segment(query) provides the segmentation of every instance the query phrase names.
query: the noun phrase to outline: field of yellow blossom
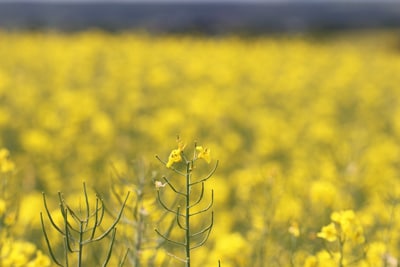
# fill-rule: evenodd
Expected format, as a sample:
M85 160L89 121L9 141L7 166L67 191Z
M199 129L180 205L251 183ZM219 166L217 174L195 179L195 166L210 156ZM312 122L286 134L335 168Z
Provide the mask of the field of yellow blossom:
M159 238L153 228L169 228L170 221L156 202L157 187L162 187L162 176L179 184L180 177L175 175L154 156L166 160L176 145L177 134L186 144L185 150L191 151L194 141L208 150L207 160L199 163L199 172L205 172L219 161L217 171L205 185L205 197L209 199L209 190L214 189L214 225L208 241L193 252L192 266L218 266L219 259L222 267L252 266L313 267L348 266L363 267L398 266L400 257L400 36L394 32L347 32L328 35L284 35L241 38L233 36L205 37L186 35L153 36L140 33L106 33L95 31L68 34L53 32L2 32L0 38L0 266L53 266L42 231L39 212L45 212L42 191L46 196L50 212L59 222L58 191L79 209L85 201L82 195L82 182L86 183L90 200L94 199L96 192L102 196L107 206L105 226L116 216L127 191L132 192L116 235L110 266L115 266L128 247L126 266L184 266L168 252L181 253L172 243L159 246ZM103 248L110 243L106 240L83 258L87 266L95 266L104 259ZM45 220L51 244L58 257L62 257L63 241L56 231L50 233L51 224ZM199 227L207 225L209 213L192 222Z

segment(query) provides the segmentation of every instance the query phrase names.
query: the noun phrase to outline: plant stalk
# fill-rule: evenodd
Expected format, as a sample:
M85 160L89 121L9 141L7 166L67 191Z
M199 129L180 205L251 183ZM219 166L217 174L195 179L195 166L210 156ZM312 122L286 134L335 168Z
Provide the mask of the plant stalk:
M186 256L186 267L190 267L190 200L191 180L191 173L192 165L190 160L186 165L186 211L185 215L186 231L186 240L185 244Z

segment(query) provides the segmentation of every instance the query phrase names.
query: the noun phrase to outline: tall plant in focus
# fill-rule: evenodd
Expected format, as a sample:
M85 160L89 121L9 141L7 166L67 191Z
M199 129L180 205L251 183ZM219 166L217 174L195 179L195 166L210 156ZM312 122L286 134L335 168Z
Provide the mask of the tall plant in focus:
M208 224L199 229L193 228L193 222L198 216L211 210L213 205L213 190L211 190L211 198L209 203L203 207L200 207L205 196L205 183L212 177L216 170L218 165L218 161L208 174L203 177L196 177L195 173L198 160L203 160L209 163L211 162L210 149L199 146L195 142L192 156L188 157L184 150L186 145L177 137L178 147L171 152L167 161L162 160L160 157L156 156L164 165L179 177L183 178L183 184L178 181L174 182L170 179L164 176L162 181L156 181L157 197L160 204L164 209L173 215L178 229L184 234L181 239L170 238L170 233L171 229L163 233L158 229L156 229L157 234L169 243L181 247L184 251L184 257L172 254L173 257L185 263L186 267L191 267L191 251L204 245L210 234L214 221L213 210L211 213ZM180 198L179 206L174 207L166 202L165 192L168 188L174 195Z

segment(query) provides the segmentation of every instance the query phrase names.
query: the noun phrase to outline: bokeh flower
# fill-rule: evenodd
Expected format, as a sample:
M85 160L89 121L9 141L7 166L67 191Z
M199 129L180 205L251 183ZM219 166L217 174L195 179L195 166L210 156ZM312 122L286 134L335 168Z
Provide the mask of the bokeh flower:
M13 171L15 168L15 164L9 158L10 153L9 152L7 149L3 148L1 149L0 150L0 171L1 173L5 173Z
M333 242L337 240L338 234L336 227L334 223L331 223L326 226L322 227L322 229L321 231L317 233L317 236L328 241L329 242Z
M1 217L5 214L7 206L6 202L5 200L0 198L0 217Z
M300 229L298 223L294 221L295 222L292 222L288 229L288 231L291 235L295 237L299 237L300 235Z

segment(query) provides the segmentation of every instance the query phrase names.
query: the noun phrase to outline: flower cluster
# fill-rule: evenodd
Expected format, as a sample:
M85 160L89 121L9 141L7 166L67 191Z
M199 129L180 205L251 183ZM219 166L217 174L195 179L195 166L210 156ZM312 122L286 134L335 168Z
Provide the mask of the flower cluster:
M305 266L336 266L343 267L349 262L361 262L364 260L365 248L363 246L365 242L365 238L363 228L359 220L353 210L342 210L344 211L333 212L331 215L331 222L327 225L322 227L321 231L317 233L317 237L321 238L331 243L337 243L337 247L328 248L320 251L316 256L309 257L306 261ZM324 255L329 255L328 257L324 257Z
M345 211L334 212L331 214L331 218L332 222L326 226L322 227L322 231L318 233L317 236L331 242L338 240L341 242L349 241L358 244L364 243L365 239L362 226L360 222L356 216L353 210L343 210Z
M17 236L15 236L15 230L11 228L18 228L17 221L19 209L18 194L13 191L20 189L15 187L15 180L18 180L13 175L16 168L15 163L10 158L10 153L8 149L0 148L0 266L5 267L20 267L24 266L29 267L49 267L51 263L49 258L31 242L22 240Z
M172 150L168 158L168 163L167 161L166 166L167 168L171 168L174 163L177 163L182 161L182 154L186 146L187 145L178 138L178 148ZM211 162L211 153L209 148L205 148L202 146L197 146L196 144L195 148L196 154L196 158L195 156L194 160L198 159L202 159L209 163Z
M0 256L1 254L0 262L1 266L6 267L50 267L51 263L50 259L41 251L36 249L35 245L29 242L16 240L9 238L0 240L2 245L0 248Z

